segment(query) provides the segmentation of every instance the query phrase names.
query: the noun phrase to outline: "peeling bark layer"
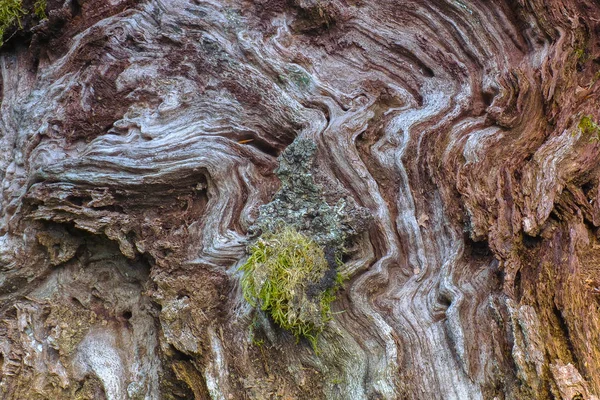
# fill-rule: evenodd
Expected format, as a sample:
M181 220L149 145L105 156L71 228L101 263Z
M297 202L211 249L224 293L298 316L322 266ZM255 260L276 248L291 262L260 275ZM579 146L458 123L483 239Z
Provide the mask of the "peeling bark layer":
M600 146L599 140L600 6L593 0L435 1L290 0L206 1L181 0L49 2L47 19L14 35L1 49L0 192L0 397L4 399L552 399L596 399L600 391ZM239 274L261 205L270 203L280 186L277 157L297 138L317 144L311 174L329 208L343 203L368 213L370 224L346 243L343 272L349 277L333 306L336 314L318 340L318 353L253 310L242 297Z

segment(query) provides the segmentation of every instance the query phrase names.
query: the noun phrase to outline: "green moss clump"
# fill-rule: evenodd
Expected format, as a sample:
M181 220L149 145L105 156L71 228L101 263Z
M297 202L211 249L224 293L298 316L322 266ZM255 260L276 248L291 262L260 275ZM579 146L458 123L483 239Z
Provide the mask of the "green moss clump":
M6 30L12 26L16 24L21 28L21 17L27 13L22 9L22 0L0 0L0 47L3 43L2 39Z
M241 281L244 297L252 306L268 313L276 324L292 333L298 340L302 337L307 338L316 351L316 339L332 316L330 305L343 279L337 268L339 261L331 254L326 255L317 243L289 226L273 233L264 233L250 249L250 255L246 263L239 269L244 273Z
M24 9L22 5L22 0L0 0L0 47L4 44L3 39L6 31L12 27L17 26L19 30L23 28L21 21L21 17L31 12L40 20L47 18L46 13L46 7L47 5L46 0L37 0L33 6L33 10Z
M46 0L37 0L34 4L34 13L40 20L45 19L47 18L46 11L47 4Z
M600 126L593 121L592 117L590 115L582 117L578 125L579 129L585 134L590 136L590 141L596 141L600 140Z

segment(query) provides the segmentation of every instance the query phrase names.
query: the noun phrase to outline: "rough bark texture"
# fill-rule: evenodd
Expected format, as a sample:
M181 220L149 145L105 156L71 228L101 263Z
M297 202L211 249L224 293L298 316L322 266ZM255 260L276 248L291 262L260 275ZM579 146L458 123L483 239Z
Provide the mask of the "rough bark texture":
M29 21L0 50L1 87L0 154L0 395L1 399L595 399L600 390L600 144L598 134L600 91L600 5L597 0L413 0L243 0L48 1L47 21ZM274 198L289 202L307 225L321 211L349 210L345 220L354 229L346 242L343 271L348 277L333 307L336 314L318 340L319 353L253 310L241 295L239 267L257 234L252 228ZM298 167L315 192L303 199L300 189L276 197L282 181L274 174L281 152L302 138L316 145L315 157ZM287 178L294 182L294 162L290 159Z

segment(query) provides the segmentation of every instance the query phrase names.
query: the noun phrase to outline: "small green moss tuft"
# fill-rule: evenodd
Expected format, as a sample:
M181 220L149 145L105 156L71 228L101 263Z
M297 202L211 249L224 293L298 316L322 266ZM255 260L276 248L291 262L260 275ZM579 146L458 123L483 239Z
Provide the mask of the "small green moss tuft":
M22 7L22 0L0 0L0 47L3 43L2 39L6 30L15 25L18 25L21 29L21 17L26 14Z
M313 240L290 227L286 227L273 233L264 233L250 249L250 255L246 263L239 269L244 273L241 281L244 297L252 306L268 313L276 324L292 333L298 340L302 337L307 338L316 351L316 337L324 329L325 325L333 317L330 306L342 281L342 276L337 270L338 260L332 262L331 257L326 258L324 251Z
M587 115L587 116L582 117L578 125L578 126L582 133L590 136L590 141L600 141L600 126L594 122L591 116Z
M46 0L37 0L34 4L34 14L41 20L42 20L47 18L46 11L47 4Z
M46 0L36 0L33 6L33 10L25 9L23 7L22 0L0 0L0 46L4 45L4 34L11 28L16 27L19 29L23 29L21 18L25 15L32 13L40 20L47 18L46 13L46 7L47 5Z

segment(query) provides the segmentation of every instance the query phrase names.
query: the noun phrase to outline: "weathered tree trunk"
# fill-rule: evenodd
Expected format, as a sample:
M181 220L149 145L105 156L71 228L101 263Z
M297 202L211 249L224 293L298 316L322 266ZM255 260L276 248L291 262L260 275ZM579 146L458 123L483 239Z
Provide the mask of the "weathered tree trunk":
M596 399L600 392L600 4L597 0L414 0L243 0L48 1L45 20L25 19L20 30L7 31L0 55L1 80L0 161L0 399ZM275 208L258 208L272 201L285 178L288 190L277 201L309 225L321 213L335 212L349 224L342 269L347 278L333 305L333 318L317 338L317 350L275 325L266 313L254 310L242 296L239 269L258 233L253 227ZM303 164L303 178L295 180L294 158L279 177L275 173L281 153L299 140L316 145L316 153ZM303 197L303 184L311 184L311 196Z

